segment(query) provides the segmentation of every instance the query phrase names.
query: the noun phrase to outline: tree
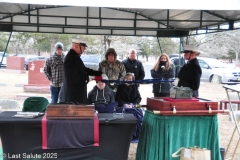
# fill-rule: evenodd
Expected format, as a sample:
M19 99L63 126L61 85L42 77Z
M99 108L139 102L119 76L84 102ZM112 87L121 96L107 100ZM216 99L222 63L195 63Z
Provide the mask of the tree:
M154 42L156 41L152 41L152 38L144 37L145 38L141 38L138 43L139 51L140 49L139 55L143 55L141 56L146 57L146 61L148 61L149 56L152 55L153 55Z
M179 53L179 43L178 41L174 41L173 38L159 38L161 37L158 38L161 46L162 52L163 53L170 54L175 53ZM158 49L159 51L157 55L160 53L161 53L159 46L159 44L157 42L157 38L154 40L156 41L156 45L158 45Z
M63 43L64 47L64 50L66 50L70 49L70 43L73 36L74 38L74 35L64 34L54 34L38 33L34 33L33 32L32 37L34 40L34 46L39 56L41 51L53 53L52 52L56 51L55 50L55 43L59 42Z
M165 53L169 54L178 52L177 47L178 49L178 45L177 43L172 40L174 39L168 38L159 38L159 40L160 46L159 46L157 38L149 37L144 37L140 38L137 38L137 41L139 49L140 49L140 53L139 54L145 57L146 57L147 61L148 61L149 56L155 56L156 59L161 53ZM161 49L160 51L160 47L161 45Z
M240 53L240 47L239 43L240 39L240 31L238 30L234 30L236 31L220 32L222 33L209 34L201 36L193 36L190 38L195 39L195 44L199 47L200 51L202 51L201 55L203 56L219 58L227 58L231 59L233 57L232 53L236 54L235 55L234 58L236 58L236 62L238 62L238 56Z
M14 32L12 35L11 39L10 40L10 44L9 42L11 50L16 55L17 55L21 53L24 54L28 54L29 49L32 48L33 44L33 39L31 37L31 33L19 32Z
M190 38L189 43L197 46L201 52L201 56L210 57L221 58L219 57L227 56L228 49L226 47L223 43L224 42L220 40L222 35L220 34L206 34L208 35L193 36Z
M87 51L86 49L85 53L90 54L101 54L102 56L104 49L103 50L102 40L103 36L97 35L92 35L84 37L87 41L87 46L88 44Z
M5 50L8 39L9 33L4 32L0 32L0 51L4 51ZM1 56L0 58L1 60ZM8 53L8 50L7 51Z
M239 57L238 59L240 52L240 47L239 43L240 39L240 32L238 31L234 31L230 32L226 32L224 33L225 37L225 41L223 42L228 49L229 52L230 50L234 52L235 52L236 61L238 64L239 60Z

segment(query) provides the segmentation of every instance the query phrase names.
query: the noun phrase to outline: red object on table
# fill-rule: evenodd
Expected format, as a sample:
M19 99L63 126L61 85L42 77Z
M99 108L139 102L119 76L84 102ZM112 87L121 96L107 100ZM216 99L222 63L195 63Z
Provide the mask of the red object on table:
M200 100L195 98L189 99L176 99L168 97L164 97L163 100L173 102L195 102Z
M209 115L209 110L217 110L218 108L218 102L215 102L210 100L194 99L196 98L190 99L174 99L167 97L153 97L149 98L148 96L147 101L147 109L151 111L158 111L162 112L160 114L161 114L165 113L165 112L162 111L170 111L172 113L175 109L177 114L174 115L184 115L184 112L186 112L185 115L188 113L187 115L204 115L206 110L206 115ZM213 114L216 114L216 112L213 112ZM182 113L178 111L183 111ZM202 114L201 111L204 111ZM166 113L167 114L169 113L166 112Z
M185 111L174 111L176 112L170 111L153 111L154 114L158 114L166 116L176 116L183 115L187 116L187 115L191 116L193 115L202 116L206 116L215 115L219 113L224 114L228 114L228 111L222 110L210 110L212 111L206 110L187 110Z

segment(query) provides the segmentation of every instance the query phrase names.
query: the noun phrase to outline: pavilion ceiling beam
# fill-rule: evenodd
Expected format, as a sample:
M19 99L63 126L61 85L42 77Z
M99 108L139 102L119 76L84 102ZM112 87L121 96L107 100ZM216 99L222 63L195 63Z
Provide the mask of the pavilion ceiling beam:
M164 23L163 23L159 20L153 19L148 16L144 15L139 12L137 14L149 20L150 21L155 21L153 22L160 23L162 25L167 27L168 26ZM136 13L134 12L133 12L125 10L113 8L107 8L109 9L121 11L131 13Z
M47 15L31 14L15 14L11 16L15 16L19 15L24 16L36 16L43 17L60 18L74 18L91 19L96 19L113 20L131 20L135 21L133 20L140 21L153 21L157 23L159 23L159 21L163 21L176 22L199 22L199 20L181 20L171 19L173 20L167 19L152 19L148 17L146 17L144 18L149 18L147 19L137 19L136 17L134 18L105 18L101 17L101 13L99 13L99 17L84 17L68 16L63 16L51 15ZM217 20L202 20L202 22L213 22L222 23L227 22L229 21ZM9 17L5 17L5 19L11 17L10 15ZM0 14L5 14L1 12L0 12ZM144 17L144 15L140 15L142 16ZM161 24L164 25L164 23ZM165 25L166 27L166 24Z
M28 4L28 23L31 23L30 12L30 4Z
M225 21L229 21L229 19L217 14L211 12L206 10L202 10L205 12L214 16L225 20Z

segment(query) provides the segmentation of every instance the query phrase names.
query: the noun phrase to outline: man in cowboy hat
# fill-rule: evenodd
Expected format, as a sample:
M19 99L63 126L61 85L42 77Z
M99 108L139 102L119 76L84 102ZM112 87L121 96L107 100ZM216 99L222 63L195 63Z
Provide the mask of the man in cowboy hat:
M86 46L86 41L82 39L72 39L72 50L71 48L65 58L64 65L64 76L63 91L62 102L65 102L79 104L86 104L87 102L87 84L89 81L89 75L94 76L101 76L102 72L93 70L85 67L84 63L83 62L80 57L82 53L86 50L87 44Z
M178 87L188 87L192 89L193 91L193 97L198 97L198 91L200 84L200 80L202 73L201 67L200 66L196 57L200 54L197 47L193 45L185 45L183 46L184 50L183 51L185 60L188 60L187 64L184 65L179 72L178 75L179 82L178 83Z

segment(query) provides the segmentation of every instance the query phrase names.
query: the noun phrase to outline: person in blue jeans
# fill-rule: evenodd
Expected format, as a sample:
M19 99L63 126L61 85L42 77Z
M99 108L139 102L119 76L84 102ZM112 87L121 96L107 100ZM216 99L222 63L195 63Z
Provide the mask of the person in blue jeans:
M62 43L61 42L57 42L55 45L55 51L46 61L44 67L44 73L50 82L51 101L51 103L57 103L58 101L58 97L61 87L63 83L63 67L64 55L63 50L64 48Z

